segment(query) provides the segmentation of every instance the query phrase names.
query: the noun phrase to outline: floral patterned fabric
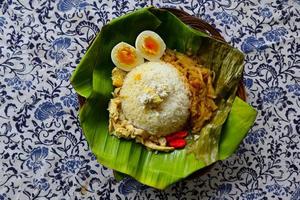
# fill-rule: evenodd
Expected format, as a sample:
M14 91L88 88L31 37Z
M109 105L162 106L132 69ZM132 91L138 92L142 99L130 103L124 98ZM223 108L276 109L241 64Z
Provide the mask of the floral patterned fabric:
M281 199L300 200L300 195L300 38L300 0L294 0L186 0L131 0L110 1L96 0L0 0L0 186L0 200L15 199L169 199ZM244 81L248 95L248 102L258 110L258 116L254 126L240 146L237 152L228 159L218 163L206 174L179 182L164 191L156 190L140 184L129 177L118 183L114 178L111 170L100 165L90 151L81 130L78 119L78 104L77 97L69 82L70 75L86 51L87 47L104 24L115 18L133 10L148 5L180 8L191 14L205 20L218 29L229 43L243 51L246 55Z

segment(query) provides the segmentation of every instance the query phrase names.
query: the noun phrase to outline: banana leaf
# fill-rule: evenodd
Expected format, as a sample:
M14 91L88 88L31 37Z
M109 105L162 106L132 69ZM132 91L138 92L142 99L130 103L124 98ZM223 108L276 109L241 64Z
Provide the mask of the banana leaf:
M234 152L254 122L257 112L250 106L235 96L238 84L242 76L244 58L242 53L225 43L211 38L206 34L195 30L186 25L170 12L150 7L133 12L112 21L102 29L74 72L71 81L77 93L87 98L86 102L80 110L79 116L82 128L92 152L96 155L98 162L105 166L130 176L145 184L162 190L171 184L216 161L225 159ZM207 67L215 72L214 84L217 96L216 101L219 108L214 117L201 131L199 139L190 143L188 148L186 148L168 153L150 151L132 140L119 139L109 134L108 129L108 113L107 109L113 88L111 80L111 71L114 66L110 58L110 54L112 47L123 40L133 45L136 37L142 30L152 30L158 33L164 40L168 48L184 53L190 50Z

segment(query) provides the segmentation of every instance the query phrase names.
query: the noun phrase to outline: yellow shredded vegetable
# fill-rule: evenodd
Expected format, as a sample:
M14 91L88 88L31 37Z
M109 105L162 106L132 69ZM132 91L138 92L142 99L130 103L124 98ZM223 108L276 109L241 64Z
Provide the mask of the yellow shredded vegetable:
M175 67L188 79L189 83L189 87L192 94L191 105L190 112L191 110L191 121L192 133L199 133L202 128L211 118L213 114L217 107L214 101L215 97L215 91L212 84L213 80L213 72L206 68L200 65L197 60L178 52L169 49L168 48L162 58L163 61L170 63Z

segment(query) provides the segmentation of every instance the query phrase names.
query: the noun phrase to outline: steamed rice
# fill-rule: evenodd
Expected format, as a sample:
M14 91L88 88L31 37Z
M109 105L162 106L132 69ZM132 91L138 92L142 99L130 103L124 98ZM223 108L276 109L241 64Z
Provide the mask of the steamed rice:
M190 114L189 110L191 102L190 101L190 93L186 81L173 66L164 62L147 62L137 67L127 74L120 92L122 110L126 119L131 123L138 128L145 130L150 134L158 136L163 136L181 130L186 124Z

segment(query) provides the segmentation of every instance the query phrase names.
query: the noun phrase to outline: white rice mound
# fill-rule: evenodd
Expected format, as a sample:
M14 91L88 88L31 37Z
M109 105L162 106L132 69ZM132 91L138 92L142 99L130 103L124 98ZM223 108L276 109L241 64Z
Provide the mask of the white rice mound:
M189 107L190 109L190 92L185 77L181 76L175 67L168 63L162 62L146 62L146 63L139 65L127 74L120 92L122 110L126 119L136 127L146 130L149 134L159 136L164 136L181 130L185 126L190 114ZM141 102L141 98L145 93L145 88L148 88L153 85L158 87L163 86L168 89L167 90L168 95L158 107L154 108L145 107Z

